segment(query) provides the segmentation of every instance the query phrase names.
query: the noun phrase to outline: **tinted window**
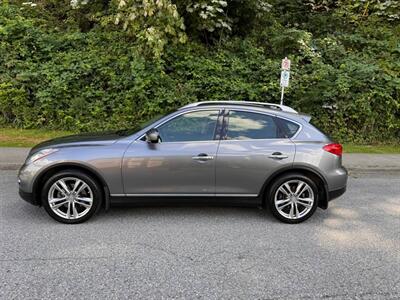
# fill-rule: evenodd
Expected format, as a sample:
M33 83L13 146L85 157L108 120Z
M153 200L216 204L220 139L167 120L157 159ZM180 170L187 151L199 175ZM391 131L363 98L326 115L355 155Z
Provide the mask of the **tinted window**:
M166 123L158 127L162 141L163 142L171 142L194 141L202 141L213 140L219 112L217 111L198 111L181 115Z
M273 117L263 114L249 112L239 111L230 111L229 116L229 121L227 133L227 140L264 139L278 138L278 128L275 122Z
M287 120L279 118L276 119L279 121L279 126L282 128L283 134L284 132L283 137L285 137L289 138L293 137L298 130L300 126L297 124Z

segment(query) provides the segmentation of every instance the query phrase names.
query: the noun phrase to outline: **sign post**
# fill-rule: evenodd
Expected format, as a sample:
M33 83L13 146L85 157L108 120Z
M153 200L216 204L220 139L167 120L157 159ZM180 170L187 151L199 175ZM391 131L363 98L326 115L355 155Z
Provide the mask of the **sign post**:
M290 72L290 68L291 62L286 56L282 61L281 68L281 72L280 85L282 89L281 92L281 99L280 104L283 105L284 93L284 88L289 86Z

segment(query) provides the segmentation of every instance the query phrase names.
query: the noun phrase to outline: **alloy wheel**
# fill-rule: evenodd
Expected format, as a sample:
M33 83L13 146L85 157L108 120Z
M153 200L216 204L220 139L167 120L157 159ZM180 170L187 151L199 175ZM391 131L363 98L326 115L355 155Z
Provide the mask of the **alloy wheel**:
M54 213L64 219L78 219L86 215L90 210L93 204L93 193L88 184L81 179L74 177L64 177L54 182L51 186L48 193L48 200L49 206Z
M285 182L279 186L275 193L274 200L275 207L280 215L288 219L295 220L299 219L303 217L309 213L312 209L315 201L314 193L312 189L306 182L302 180L297 179L295 180L290 180Z

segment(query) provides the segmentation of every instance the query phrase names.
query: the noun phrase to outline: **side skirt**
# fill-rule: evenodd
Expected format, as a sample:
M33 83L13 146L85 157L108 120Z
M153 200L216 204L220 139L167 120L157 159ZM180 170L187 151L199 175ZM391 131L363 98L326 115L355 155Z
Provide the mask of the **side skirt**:
M110 200L111 206L123 206L127 205L132 206L247 206L259 206L262 204L262 200L256 196L191 196L187 195L179 196L161 196L157 195L151 196L152 195L147 196L139 195L141 196L126 195L128 196L120 195L111 195Z

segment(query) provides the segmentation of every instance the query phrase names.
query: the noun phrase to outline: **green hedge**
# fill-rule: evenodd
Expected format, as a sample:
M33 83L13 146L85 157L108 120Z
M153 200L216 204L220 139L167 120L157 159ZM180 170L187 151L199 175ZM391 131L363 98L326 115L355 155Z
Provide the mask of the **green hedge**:
M130 127L142 120L194 101L226 99L279 102L280 92L279 81L281 57L288 55L292 60L291 86L286 91L286 103L301 111L312 115L314 122L340 141L363 142L398 141L400 133L400 51L398 42L399 28L387 28L382 25L378 31L372 27L363 27L349 34L325 33L317 37L305 30L285 28L275 24L261 31L257 36L237 37L213 46L194 41L178 46L168 46L162 59L156 61L144 58L138 46L122 32L99 28L86 32L74 30L60 30L46 25L43 19L25 16L12 6L2 6L0 12L0 123L25 128L45 128L79 131L87 131Z

